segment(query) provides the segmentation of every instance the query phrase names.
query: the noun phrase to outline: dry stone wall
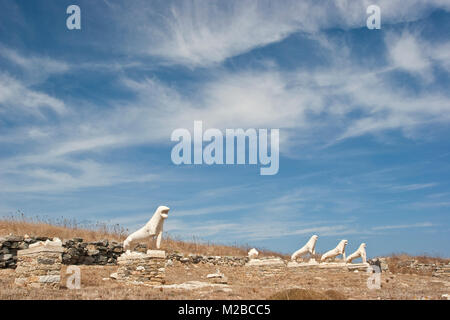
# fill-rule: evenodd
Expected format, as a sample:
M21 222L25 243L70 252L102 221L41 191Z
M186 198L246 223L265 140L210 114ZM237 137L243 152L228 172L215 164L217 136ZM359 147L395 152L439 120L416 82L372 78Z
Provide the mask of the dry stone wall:
M102 240L94 242L85 242L80 238L74 238L63 241L64 252L62 254L62 263L66 265L116 265L118 257L124 252L122 244L114 241ZM4 237L0 237L0 268L16 268L17 264L17 251L27 249L29 245L41 241L52 240L48 237L27 237L11 235ZM226 256L211 256L191 254L185 255L175 252L167 254L167 259L170 263L179 262L185 264L196 264L200 263L221 266L243 266L249 261L248 257ZM138 244L132 251L146 252L148 247L143 244Z
M167 260L173 262L177 261L184 264L208 264L222 266L244 266L249 260L248 256L243 257L235 256L208 256L192 254L184 255L180 253L171 253L167 255Z
M62 263L68 265L78 265L82 264L89 265L113 265L117 264L117 259L123 252L122 244L114 241L102 240L94 242L85 242L80 238L75 238L63 241ZM6 237L0 238L0 268L16 268L17 264L17 251L20 250L28 249L29 245L41 241L52 240L48 237L27 237L10 235Z

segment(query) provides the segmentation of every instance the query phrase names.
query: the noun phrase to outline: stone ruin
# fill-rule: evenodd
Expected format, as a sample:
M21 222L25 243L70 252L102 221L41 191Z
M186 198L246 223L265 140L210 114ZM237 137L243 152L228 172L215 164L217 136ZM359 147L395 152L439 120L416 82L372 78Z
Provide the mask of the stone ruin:
M249 260L249 262L245 264L246 271L247 275L254 273L260 276L270 277L281 274L282 271L286 268L286 264L281 258L277 257L267 257L269 258L253 259Z
M435 266L431 266L433 267L433 271L432 275L435 277L446 277L444 278L450 277L450 263L446 264L448 265Z
M82 264L87 265L115 265L119 256L124 252L122 244L114 241L108 241L107 239L91 242L83 242L83 239L79 238L72 238L74 239L64 240L63 243L64 250L63 257L63 264L72 265L78 265Z
M124 253L122 242L121 243L105 239L91 242L86 242L81 238L64 239L62 242L63 251L62 256L62 265L117 265L117 258ZM51 237L32 237L9 235L0 239L0 269L5 268L15 269L17 265L17 253L19 250L28 249L29 245L41 241L51 240ZM249 256L216 256L193 254L184 254L177 252L167 252L166 259L172 263L193 264L206 264L220 266L244 266L249 260ZM133 247L133 251L146 253L148 249L147 245L142 243L138 243Z
M66 265L117 265L117 259L124 251L121 243L113 241L103 240L91 242L85 242L80 238L62 240L63 253L62 254L62 263ZM0 237L0 268L9 268L14 269L17 265L17 251L27 249L32 245L38 242L51 240L51 237L35 237L10 235L5 237Z
M206 264L218 266L244 266L250 259L246 256L212 256L193 254L184 255L180 253L167 253L167 260L171 263L178 262L184 264Z
M255 254L237 257L233 256L207 256L192 254L186 255L175 252L170 253L160 250L148 250L146 245L140 244L132 247L134 251L128 250L124 252L122 243L105 240L93 242L84 242L81 238L76 238L62 241L51 241L46 237L35 237L10 235L0 239L0 268L16 268L15 285L40 288L45 287L56 288L60 287L60 276L61 264L119 265L116 273L111 274L111 278L131 284L140 284L158 286L165 283L165 268L171 266L175 263L188 264L208 264L218 266L245 267L247 276L261 276L265 277L282 276L288 272L297 272L301 270L312 269L316 270L325 269L342 272L349 271L367 271L371 265L380 267L381 273L389 270L386 258L371 259L366 260L365 243L361 244L357 250L345 260L345 245L339 245L327 253L332 256L342 255L343 259L327 261L316 261L314 246L318 236L313 236L307 244L293 254L290 261L285 261L278 257L264 257L260 258ZM404 268L414 270L432 272L435 277L450 277L450 264L420 264L415 261L407 262ZM210 283L226 283L226 277L219 272L207 276ZM355 258L361 258L363 263L351 263ZM305 254L309 254L311 258L300 260ZM344 240L339 243L346 244ZM158 231L162 232L162 226Z
M117 273L111 275L112 278L116 280L133 284L156 285L160 285L165 283L165 268L166 258L165 251L159 250L148 250L147 253L133 252L128 251L120 256L118 259L118 268Z
M16 276L15 281L15 285L19 286L37 288L48 288L59 289L60 286L62 258L63 248L59 239L55 239L54 241L39 242L31 246L27 249L17 251L17 267L15 271Z

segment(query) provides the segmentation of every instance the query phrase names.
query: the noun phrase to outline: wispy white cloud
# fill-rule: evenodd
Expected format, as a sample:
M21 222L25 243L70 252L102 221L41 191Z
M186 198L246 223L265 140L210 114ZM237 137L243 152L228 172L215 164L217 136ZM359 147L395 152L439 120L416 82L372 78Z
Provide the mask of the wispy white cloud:
M128 183L140 183L152 181L156 181L160 178L158 173L152 173L142 174L130 171L117 165L110 165L90 160L76 161L65 158L50 157L44 162L29 161L15 162L7 162L0 172L0 191L6 193L20 193L35 192L46 193L50 192L54 193L58 193L85 188L100 187L104 187Z
M158 57L167 63L176 63L192 67L205 66L222 62L228 58L244 53L255 48L279 41L295 32L305 32L312 33L332 27L349 28L366 26L366 8L374 2L366 0L357 2L344 0L333 2L307 0L303 1L285 0L274 2L269 0L251 1L197 1L165 1L164 6L160 6L141 0L125 12L119 3L108 4L115 21L122 25L125 32L126 41L133 43L133 48L143 53ZM450 9L449 4L442 0L424 1L417 0L405 2L404 1L380 0L375 3L381 6L383 23L395 23L419 19L431 9L436 8Z
M288 224L275 221L269 223L264 221L260 222L256 221L252 222L240 219L236 222L230 222L222 220L208 220L201 223L188 222L174 218L167 226L165 230L172 235L176 235L183 238L189 238L194 235L200 238L215 238L219 237L230 238L240 241L244 240L249 241L257 241L299 235L310 235L316 233L323 237L344 236L344 235L357 234L360 232L350 225L337 224L331 225L323 222L307 223L301 224L296 221L292 221Z
M24 73L23 78L28 82L32 83L45 81L50 76L56 74L62 74L68 72L71 68L69 63L48 57L35 55L26 56L13 49L0 44L0 56L9 62L20 67Z
M396 67L412 72L416 72L420 73L426 71L431 65L426 54L423 49L421 43L419 43L418 38L407 32L402 33L404 34L398 35L389 34L386 38L389 51L389 55L392 64Z
M178 217L187 216L202 215L222 213L232 212L234 213L247 209L254 207L254 204L248 204L246 205L227 205L221 206L201 207L196 209L184 210L177 210L176 215Z
M412 191L417 190L434 187L435 185L436 187L437 183L427 183L423 184L413 184L398 186L392 186L391 189L403 191Z
M372 230L389 230L400 229L419 228L423 228L436 226L436 225L429 222L425 222L421 223L412 224L396 225L390 225L374 227L373 226Z
M411 71L426 69L434 63L445 63L448 53L448 44L440 44L434 51L429 48L434 46L415 35L405 33L386 40L390 64L379 70L374 71L360 65L354 65L348 53L351 49L343 43L324 38L318 31L329 26L354 27L364 25L366 1L357 4L342 1L322 7L312 2L287 1L283 4L268 2L193 2L167 4L161 11L141 1L138 7L140 11L133 23L143 22L139 31L148 36L147 53L166 56L173 63L185 63L189 65L208 65L218 63L229 57L281 39L298 30L312 33L311 39L317 42L330 57L331 65L313 70L298 70L282 71L274 64L265 68L228 71L215 67L209 81L199 83L188 94L155 78L133 79L122 75L120 84L135 96L127 101L109 101L108 108L95 108L84 110L80 105L72 106L43 92L32 89L16 79L4 74L0 77L0 102L4 113L22 109L37 113L46 108L56 111L61 117L59 124L45 123L12 130L1 141L19 141L29 145L20 157L14 156L8 162L24 161L23 165L43 166L48 158L68 159L72 156L139 145L169 144L172 130L179 127L191 128L194 120L202 119L207 127L282 128L281 152L286 155L299 149L299 145L323 146L367 134L375 134L388 130L401 130L409 137L417 127L450 121L450 99L442 93L418 93L414 95L385 83L384 77L393 70L400 68ZM436 1L425 3L414 1L405 5L400 2L381 1L384 22L408 21L422 16L428 7L449 7L444 2ZM20 54L8 48L2 52L2 56L32 73L36 65L44 65L48 73L64 73L74 67L65 62L44 57ZM128 13L122 17L125 24L131 23ZM50 175L42 166L39 176ZM70 181L63 175L58 177L59 181ZM77 111L64 116L66 110ZM112 9L118 9L116 4L110 3ZM147 18L159 16L155 21ZM92 182L96 179L85 179Z
M63 101L42 92L30 89L20 81L4 73L0 73L0 109L3 113L7 112L10 114L18 114L22 112L42 117L42 109L46 108L54 111L59 114L66 113L67 109Z

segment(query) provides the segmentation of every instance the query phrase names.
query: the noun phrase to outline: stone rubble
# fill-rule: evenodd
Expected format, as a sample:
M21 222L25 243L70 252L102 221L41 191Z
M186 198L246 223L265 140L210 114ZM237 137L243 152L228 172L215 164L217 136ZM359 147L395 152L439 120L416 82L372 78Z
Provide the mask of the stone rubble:
M224 284L218 284L206 282L198 281L190 281L179 284L161 285L153 286L156 288L166 289L185 290L195 290L202 289L208 287L213 287L220 288L224 291L227 292L231 292L232 290L228 285Z
M228 280L226 276L218 270L217 269L216 273L210 274L209 273L206 277L210 282L218 284L227 284L228 282Z
M177 261L184 264L197 264L201 263L222 266L244 266L250 259L247 257L241 256L243 257L235 256L208 256L192 254L185 256L183 254L175 252L176 253L171 253L167 255L167 260L173 262Z

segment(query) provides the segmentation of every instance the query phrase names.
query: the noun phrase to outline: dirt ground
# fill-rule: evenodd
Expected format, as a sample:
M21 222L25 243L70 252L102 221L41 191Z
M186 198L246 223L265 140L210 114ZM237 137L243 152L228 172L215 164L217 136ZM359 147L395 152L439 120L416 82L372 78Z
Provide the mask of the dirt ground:
M280 297L285 290L297 288L314 293L316 297L325 292L332 290L335 297L350 299L442 299L442 294L450 294L450 279L433 277L428 275L381 273L381 289L368 289L367 285L368 273L331 270L307 270L288 268L284 271L274 275L264 276L245 267L220 267L204 264L184 265L180 263L176 263L166 268L166 285L179 284L191 281L199 281L208 284L207 274L215 273L218 268L228 278L226 285L207 286L189 290L183 289L166 287L158 288L136 285L123 284L109 278L109 275L117 270L117 266L80 266L81 272L81 289L75 290L69 290L63 285L60 290L44 289L33 289L15 288L14 283L14 270L8 269L0 270L0 299L131 299L237 299L268 299L274 295ZM67 276L61 279L62 284L66 284ZM64 266L61 274L66 275L66 267Z

